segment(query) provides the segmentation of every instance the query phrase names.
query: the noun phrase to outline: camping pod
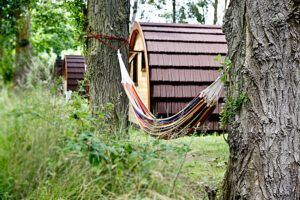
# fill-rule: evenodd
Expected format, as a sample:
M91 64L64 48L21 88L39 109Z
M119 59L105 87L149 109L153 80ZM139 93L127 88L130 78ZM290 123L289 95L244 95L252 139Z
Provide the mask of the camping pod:
M64 59L63 66L62 74L63 84L64 91L70 91L68 90L75 91L79 89L79 82L83 80L84 80L84 76L86 69L85 58L79 55L66 55Z
M225 37L220 26L210 25L173 24L153 23L141 23L135 22L132 28L130 36L129 53L129 73L134 83L141 98L153 114L160 117L168 117L178 112L183 108L196 96L219 76L220 61L215 61L217 55L226 56L227 48ZM202 127L202 131L220 131L219 122L219 114L224 92L222 92L221 98L215 110L208 120ZM130 107L129 116L129 122L137 123L132 110Z
M53 75L55 79L56 79L62 76L63 60L59 58L58 57L55 61L54 66Z

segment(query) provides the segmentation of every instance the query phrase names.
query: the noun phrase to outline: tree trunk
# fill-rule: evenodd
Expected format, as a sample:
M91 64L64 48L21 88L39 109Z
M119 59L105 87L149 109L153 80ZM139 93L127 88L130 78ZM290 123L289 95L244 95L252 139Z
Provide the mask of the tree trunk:
M130 27L132 27L135 21L137 13L138 7L138 0L134 0L134 2L132 8L132 15L130 23Z
M225 0L224 11L224 15L225 15L227 7L228 0Z
M26 80L27 72L30 68L31 50L30 35L31 37L31 27L30 12L28 8L27 7L25 12L21 13L17 16L17 27L16 38L15 59L15 64L14 83L17 84L21 85L25 84Z
M215 0L213 4L214 10L214 15L213 24L216 24L218 20L218 0Z
M230 123L228 138L230 150L230 157L223 187L223 199L282 199L295 200L300 199L300 53L300 26L299 22L300 16L299 0L276 1L266 0L231 0L226 13L224 28L229 50L228 55L233 65L229 72L227 88L227 96L238 97L241 92L246 92L247 99Z
M176 23L176 0L172 0L172 6L173 10L172 11L173 23Z
M99 110L100 106L104 104L110 103L114 104L115 117L122 127L126 127L127 123L127 119L128 101L121 84L121 75L116 51L101 43L95 39L89 39L87 43L87 55L88 77L90 84L90 92L91 102L94 111ZM103 34L111 36L116 36L126 38L128 38L129 32L129 18L130 6L128 0L88 0L88 9L87 13L89 34L93 33L96 34ZM128 52L127 48L123 47L121 50L123 57L124 63L127 64ZM121 43L114 41L105 41L117 47Z

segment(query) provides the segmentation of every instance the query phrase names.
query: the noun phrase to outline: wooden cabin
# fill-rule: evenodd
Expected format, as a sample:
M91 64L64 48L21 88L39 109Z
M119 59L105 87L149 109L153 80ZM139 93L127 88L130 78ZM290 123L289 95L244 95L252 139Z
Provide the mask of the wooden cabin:
M62 76L63 60L59 58L58 58L55 60L53 74L54 78L58 78Z
M138 92L144 102L153 114L163 117L170 116L178 112L190 101L217 78L219 74L220 63L213 60L219 54L225 56L227 52L227 47L225 38L220 26L207 25L174 24L152 23L141 23L135 22L130 34L129 57L129 69L130 75L136 86ZM222 99L221 97L219 104L207 123L202 126L204 131L220 131L219 124L219 115ZM129 120L135 124L136 122L133 112L130 108L129 115Z
M73 91L77 91L79 89L79 85L78 81L82 81L84 79L84 75L86 70L85 58L79 55L66 55L64 59L63 65L62 72L63 85L64 91L69 91L69 90Z

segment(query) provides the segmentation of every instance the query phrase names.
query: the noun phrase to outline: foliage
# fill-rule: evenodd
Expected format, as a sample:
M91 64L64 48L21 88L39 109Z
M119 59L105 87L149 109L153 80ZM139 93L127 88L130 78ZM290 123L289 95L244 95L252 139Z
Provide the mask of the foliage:
M13 76L14 68L13 70L14 55L13 57L14 52L13 50L15 46L15 36L17 32L17 25L18 19L22 13L26 10L26 7L30 6L33 1L27 0L18 0L20 1L12 0L2 0L0 3L0 59L0 75L4 82L7 83L11 81Z
M184 6L181 6L179 10L178 11L179 21L177 22L182 23L187 23L186 19L187 19L186 15L186 11Z
M78 39L82 41L83 34L85 33L87 26L87 18L86 20L87 12L87 0L64 0L64 4L63 5L70 14L71 24L75 27L76 27L74 31L75 31L77 38Z
M224 84L227 84L227 80L229 75L229 71L232 67L232 63L230 59L226 57L224 60L223 64L222 62L223 68L223 73L221 79Z
M46 52L50 53L52 50L55 54L60 55L61 51L67 49L73 49L81 45L76 39L76 29L72 21L71 15L66 8L63 3L59 1L55 3L53 3L47 0L43 0L38 2L35 7L31 12L32 22L32 45L36 53L37 52Z
M205 14L205 9L207 9L208 5L209 2L206 0L201 0L194 2L192 1L188 2L185 4L180 6L179 10L178 10L176 18L179 23L187 23L187 19L196 19L197 22L203 24L205 23L205 19L204 12Z
M197 22L202 24L205 23L205 12L207 9L210 2L211 1L205 0L193 0L195 1L190 1L186 2L182 1L176 1L176 21L180 23L187 23L189 19L195 19ZM165 18L168 21L172 21L173 16L173 12L170 11L170 7L169 3L172 1L160 0L140 0L139 2L141 5L146 4L152 6L156 9L161 10L159 17ZM141 16L142 19L144 17L142 16ZM143 12L141 12L143 16Z
M192 2L188 2L187 5L189 9L189 13L188 14L189 18L196 18L197 22L204 24L205 22L204 10L207 9L208 5L209 2L206 0L201 0L196 3Z
M229 92L227 92L227 96L226 97L225 102L222 107L222 109L220 113L220 122L221 128L226 129L226 128L229 123L234 121L234 118L236 114L240 109L243 104L247 99L247 94L244 92L238 93L237 97L229 96ZM219 55L214 58L214 62L215 61L220 63L222 67L218 70L222 73L221 78L221 80L224 85L225 89L227 87L228 83L229 72L232 68L232 63L230 59L226 57L223 59L221 55Z
M65 0L66 1L30 0L22 0L18 1L14 0L4 0L0 2L0 58L0 75L6 83L11 81L14 73L14 58L16 42L16 33L19 31L17 26L19 18L28 12L30 12L31 20L31 37L29 42L32 44L33 56L39 56L39 54L45 52L49 53L53 52L59 55L61 51L70 48L74 49L83 44L78 40L82 34L83 29L78 27L77 20L82 18L83 14L79 14L80 11L76 12L73 10L78 10L85 6L85 2L80 0L71 1Z
M30 69L28 70L27 77L26 87L33 88L37 86L44 85L42 86L49 87L53 82L53 65L56 55L54 54L40 53L40 54L31 58L30 63Z
M0 90L0 199L119 199L141 199L148 198L152 199L171 197L185 199L204 199L205 193L202 186L214 186L219 183L224 172L224 161L228 154L228 149L222 138L217 136L184 138L171 141L162 141L144 135L140 132L132 129L130 136L119 138L113 131L110 125L111 105L107 105L98 113L91 113L86 99L74 94L70 102L66 102L54 89L52 94L43 88L38 87L14 93L6 89ZM174 191L169 187L175 182ZM178 167L184 163L182 170ZM178 173L178 181L174 181Z
M4 0L0 1L0 24L1 28L0 31L2 37L10 36L15 34L17 30L17 21L19 16L26 10L28 10L25 8L32 6L36 0Z
M234 121L234 118L236 114L240 109L243 104L247 99L247 94L244 92L238 93L237 97L229 96L229 92L227 92L227 96L226 97L225 102L222 107L222 109L220 113L220 122L221 128L226 129L229 123ZM218 71L222 73L221 76L221 80L224 85L225 89L227 87L228 83L229 72L232 68L232 63L230 59L226 57L224 59L220 54L214 58L214 62L215 61L220 63L222 67Z
M221 79L222 83L226 86L229 73L229 71L232 67L232 63L230 59L226 57L224 58L223 58L220 53L219 55L214 58L215 63L216 62L219 62L221 65L221 69L220 67L219 72L221 72Z
M148 4L153 5L158 9L162 9L162 6L166 5L166 0L148 0L147 2ZM141 2L144 3L147 1L145 0L143 1Z
M12 50L8 49L3 49L2 58L0 61L0 79L3 79L3 82L6 84L13 80L13 76L14 70L11 66L13 65L13 61Z
M247 99L247 95L245 92L241 92L238 97L235 98L231 96L227 96L224 104L220 113L220 122L221 128L224 128L224 130L229 123L234 121L234 118L236 114L241 108L241 107L243 104Z

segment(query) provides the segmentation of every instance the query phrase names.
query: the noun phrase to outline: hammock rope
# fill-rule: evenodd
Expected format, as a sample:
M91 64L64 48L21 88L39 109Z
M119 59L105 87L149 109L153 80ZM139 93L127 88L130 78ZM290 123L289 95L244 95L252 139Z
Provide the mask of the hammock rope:
M221 75L209 86L200 93L189 103L180 111L176 114L170 117L164 118L157 118L151 113L142 100L136 89L134 84L130 77L123 61L122 56L119 49L118 52L118 57L120 68L122 80L121 82L128 98L131 106L140 128L149 134L156 137L164 139L171 139L180 137L191 133L195 131L199 125L200 127L212 113L216 107L220 94L223 85L220 79Z

